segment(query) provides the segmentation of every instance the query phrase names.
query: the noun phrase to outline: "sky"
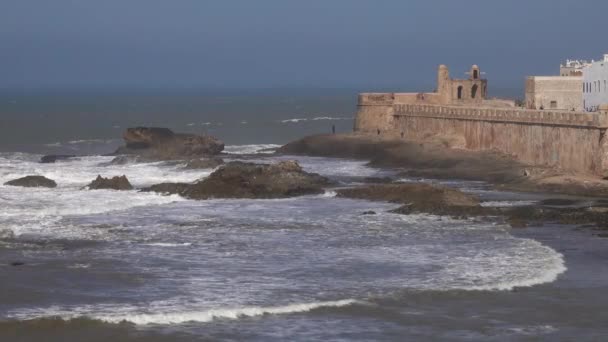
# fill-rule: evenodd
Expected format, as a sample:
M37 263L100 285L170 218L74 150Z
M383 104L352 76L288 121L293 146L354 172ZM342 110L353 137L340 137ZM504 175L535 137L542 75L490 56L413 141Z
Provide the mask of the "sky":
M256 0L0 0L0 88L123 87L179 88L186 87L231 88L313 87L322 88L352 87L374 89L393 87L411 90L434 86L437 64L447 64L454 78L467 77L464 73L473 64L478 64L493 87L522 87L526 75L549 75L559 73L559 63L567 58L599 59L608 49L606 18L608 0Z

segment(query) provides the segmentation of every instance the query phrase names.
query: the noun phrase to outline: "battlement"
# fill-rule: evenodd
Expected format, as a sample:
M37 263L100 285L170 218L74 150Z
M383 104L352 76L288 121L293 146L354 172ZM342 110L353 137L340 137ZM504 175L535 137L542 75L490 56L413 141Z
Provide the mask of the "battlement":
M411 116L445 118L443 119L473 120L493 122L503 122L523 124L546 125L562 126L588 128L599 128L604 129L608 128L608 114L579 112L537 110L531 110L519 108L500 109L502 108L450 106L418 104L394 104L393 116Z

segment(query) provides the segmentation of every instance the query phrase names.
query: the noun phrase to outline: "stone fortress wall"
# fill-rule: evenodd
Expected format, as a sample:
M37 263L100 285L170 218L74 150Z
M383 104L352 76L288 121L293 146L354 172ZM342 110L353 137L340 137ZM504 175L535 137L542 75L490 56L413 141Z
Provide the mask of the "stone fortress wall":
M575 111L545 110L533 110L516 107L512 101L486 99L487 80L475 80L475 74L471 73L469 80L450 80L445 66L440 66L438 74L438 91L434 93L368 93L360 94L357 114L354 128L356 132L413 140L422 140L431 135L457 136L462 138L465 148L472 150L496 150L510 155L523 162L535 165L553 166L568 170L600 176L608 176L608 139L605 135L608 124L608 110L592 113ZM472 89L476 84L478 93L473 96Z

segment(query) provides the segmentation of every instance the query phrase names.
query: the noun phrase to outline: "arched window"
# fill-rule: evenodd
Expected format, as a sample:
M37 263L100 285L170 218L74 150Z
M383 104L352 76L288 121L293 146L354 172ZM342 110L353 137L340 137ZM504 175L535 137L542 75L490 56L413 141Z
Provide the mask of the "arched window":
M459 86L457 89L457 97L459 100L462 99L463 86Z
M479 72L478 70L474 70L473 73L473 77L474 79L478 79L479 77Z
M471 98L475 99L476 97L477 92L478 88L478 85L474 84L471 90Z

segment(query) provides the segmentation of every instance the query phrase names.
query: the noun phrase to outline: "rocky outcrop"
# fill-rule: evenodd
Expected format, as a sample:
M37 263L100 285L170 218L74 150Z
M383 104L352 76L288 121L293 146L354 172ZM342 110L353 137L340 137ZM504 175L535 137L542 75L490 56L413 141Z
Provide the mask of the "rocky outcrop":
M193 184L170 183L160 184L143 190L146 191L155 191L165 193L177 193L188 198L200 200L214 198L259 198L263 199L292 197L301 195L320 194L324 192L324 187L330 184L328 179L319 175L305 172L296 161L285 161L272 165L237 162L231 162L221 167L206 178Z
M42 176L27 176L22 178L17 179L6 182L4 185L14 186L29 187L38 187L55 188L58 184L52 180Z
M141 189L141 191L146 192L155 192L167 195L176 194L181 194L186 191L190 187L194 185L186 183L159 183L161 184L156 184L146 188Z
M166 128L146 127L127 128L127 131L122 135L126 145L118 149L114 154L135 154L147 159L161 160L182 159L190 159L194 157L198 157L216 155L223 151L224 147L224 143L215 137L209 136L201 136L190 134L177 134Z
M456 189L426 184L408 184L402 184L372 185L355 188L341 189L337 190L337 197L341 197L361 199L376 201L385 201L393 203L403 204L403 206L393 211L404 214L420 212L441 215L448 215L455 216L474 214L480 214L485 210L480 205L479 200L475 197L464 193Z
M121 176L116 176L112 178L104 178L98 175L96 179L86 186L90 190L108 189L117 190L132 190L133 188L125 175Z
M223 159L219 158L210 158L206 159L195 159L188 161L188 162L185 167L187 169L213 169L225 163Z
M40 163L54 163L57 161L70 159L76 157L75 155L46 155L42 157L41 156Z

